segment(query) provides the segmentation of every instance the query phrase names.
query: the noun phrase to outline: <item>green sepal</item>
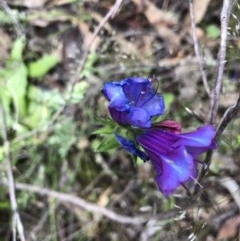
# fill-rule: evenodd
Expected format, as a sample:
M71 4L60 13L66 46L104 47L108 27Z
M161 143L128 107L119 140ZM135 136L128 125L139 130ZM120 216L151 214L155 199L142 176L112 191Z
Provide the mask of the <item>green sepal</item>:
M91 133L94 134L98 134L102 135L107 134L112 134L114 132L114 128L111 126L107 125L103 127L98 129Z
M104 140L96 147L95 151L98 152L102 152L109 151L113 149L118 148L119 146L118 142L116 140L113 135L108 135L104 137L106 139Z

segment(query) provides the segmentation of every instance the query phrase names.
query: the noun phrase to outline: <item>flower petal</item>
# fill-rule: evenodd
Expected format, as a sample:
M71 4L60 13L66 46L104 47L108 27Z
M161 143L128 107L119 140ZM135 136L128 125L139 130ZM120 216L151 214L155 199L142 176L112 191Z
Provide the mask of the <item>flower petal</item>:
M172 194L177 187L183 183L190 180L190 179L195 177L197 170L195 162L192 156L187 153L186 149L182 146L180 146L172 153L167 155L159 154L152 155L153 153L147 152L154 166L154 168L157 174L155 180L159 188L163 194L167 197Z
M142 100L140 106L146 110L150 116L162 115L164 112L165 107L164 103L164 99L163 99L162 95L159 94L154 92L151 93L149 92L144 99L146 100Z
M174 145L174 146L183 145L194 147L206 147L210 146L215 135L215 132L212 125L206 125L199 128L195 131L187 133L181 134L181 139L177 142Z
M148 155L142 151L138 149L133 141L127 139L120 135L119 135L115 132L114 134L117 141L123 148L132 154L133 154L141 158L142 160L146 161L150 160L149 159Z
M152 87L152 83L147 79L139 77L131 77L118 82L109 82L105 83L102 92L108 100L109 104L108 108L113 120L121 124L126 124L133 125L137 127L144 127L146 128L151 127L151 118L154 116L163 114L164 110L164 102L163 97L159 94L155 93Z
M109 107L115 108L120 111L121 111L125 110L129 108L129 102L124 93L122 87L119 83L115 82L106 82L104 86L102 90L102 91L105 96L109 101Z
M215 149L217 147L215 142L213 140L209 146L201 147L186 146L186 148L189 154L190 154L195 157L196 156L201 155L203 153L208 151L209 150Z
M151 161L157 174L156 179L155 179L157 183L159 188L165 196L169 196L178 186L187 181L191 179L196 177L197 170L197 166L192 155L188 153L186 148L182 145L174 145L181 140L181 135L176 134L169 132L164 131L159 129L151 128L152 129L147 129L141 134L136 137L136 138L139 143L143 148L150 158Z
M122 87L124 92L126 96L129 100L131 102L136 106L138 106L138 101L142 99L141 98L145 96L144 94L149 92L150 90L151 92L151 82L147 79L139 77L131 77L121 81Z
M157 115L160 115L164 113L164 100L162 96L153 90L151 82L147 79L146 79L139 77L131 77L120 82L126 81L123 85L123 90L130 103L137 107L141 107L147 111L150 117Z
M129 115L128 117L132 125L136 126L137 127L144 127L146 128L151 126L150 118L151 118L145 110L141 108L133 107L130 110Z
M150 116L148 114L145 110L140 108L132 107L125 111L119 111L114 108L110 107L109 106L109 111L111 115L112 119L121 124L126 124L133 125L137 127L144 127L146 128L151 126Z
M140 144L146 151L150 150L154 150L156 153L160 153L165 154L173 152L175 148L173 145L175 143L180 139L180 135L178 135L168 132L164 131L160 129L151 128L149 129L145 129L145 131L141 134L136 137L137 140Z

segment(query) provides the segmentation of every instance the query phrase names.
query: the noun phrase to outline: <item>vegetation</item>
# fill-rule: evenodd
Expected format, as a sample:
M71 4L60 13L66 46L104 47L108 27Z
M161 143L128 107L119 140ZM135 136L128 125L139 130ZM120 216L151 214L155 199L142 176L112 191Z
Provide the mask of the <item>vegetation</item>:
M31 1L0 1L0 124L0 240L73 241L96 240L138 240L143 241L166 240L239 240L239 211L240 125L239 96L240 79L239 45L239 21L240 7L237 1L216 1L202 0L191 5L191 1L143 0L116 1L111 0L87 1L74 0L52 1L39 0ZM220 126L217 139L218 147L209 158L203 155L201 161L211 164L205 173L204 165L199 165L200 183L192 183L187 191L181 187L171 197L165 198L159 191L154 181L155 173L149 163L144 163L139 159L133 160L131 156L119 147L112 134L112 128L108 128L105 124L114 125L108 117L107 102L101 92L103 84L107 81L124 79L131 76L141 76L147 78L156 78L157 87L164 97L168 116L182 124L184 130L192 130L212 118L212 123L216 129ZM223 2L232 4L229 15L226 56L219 101L208 95L216 89L214 82L219 68L218 52L220 45L220 41L224 34L220 19L222 9L228 12ZM211 100L219 104L215 117L212 110ZM195 27L189 7L194 11ZM204 75L202 71L206 74L207 85L203 83ZM226 110L232 114L223 119ZM197 40L199 44L196 52Z

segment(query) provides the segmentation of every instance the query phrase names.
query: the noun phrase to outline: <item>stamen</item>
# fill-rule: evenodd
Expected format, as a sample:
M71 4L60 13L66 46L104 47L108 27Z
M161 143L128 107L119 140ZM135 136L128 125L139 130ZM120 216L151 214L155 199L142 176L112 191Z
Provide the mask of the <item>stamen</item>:
M146 101L141 104L142 105L138 107L140 107L147 103L149 101L156 95L159 88L159 81L157 81L157 88L154 92L152 96L149 97ZM150 79L149 77L148 79L151 84L152 80L151 77ZM155 78L154 79L155 81Z
M138 101L139 101L141 96L147 93L145 92L147 91L141 91L137 98L137 99L134 104L137 106Z
M203 188L203 186L197 181L198 180L193 177L191 175L190 177L194 182L200 186L200 188L204 189Z
M207 168L207 164L205 162L197 160L195 160L196 162L204 166L203 167L205 170Z
M188 196L191 196L192 195L190 191L184 184L185 183L181 183L181 184L187 192Z

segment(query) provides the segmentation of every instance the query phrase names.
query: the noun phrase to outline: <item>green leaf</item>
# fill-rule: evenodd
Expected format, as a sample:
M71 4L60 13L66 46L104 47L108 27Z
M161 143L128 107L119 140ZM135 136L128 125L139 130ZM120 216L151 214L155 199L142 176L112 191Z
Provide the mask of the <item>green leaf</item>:
M37 127L42 126L48 123L50 116L50 114L48 108L44 103L40 104L40 103L34 101L30 101L28 107L28 115L26 115L23 121L28 127L33 128L33 129Z
M27 84L27 69L24 63L20 62L18 63L13 63L11 67L8 71L7 87L12 98L15 107L20 116L24 116L26 112L26 99L25 99Z
M79 103L83 97L85 93L88 86L87 82L85 81L81 81L74 85L73 91L71 92L70 92L71 90L70 88L67 90L69 93L66 93L70 95L71 93L70 103L75 104Z
M98 152L102 152L111 150L116 148L120 146L119 145L117 141L116 140L113 135L111 137L110 135L108 136L104 137L108 139L107 140L103 140L96 149L95 151Z
M220 35L220 31L219 27L213 24L209 25L208 25L206 29L207 36L210 38L215 39L219 37Z
M46 54L39 59L35 61L29 63L28 68L28 75L33 78L36 78L44 76L45 74L49 72L49 70L53 68L55 66L60 62L60 60L58 56L54 54Z
M58 89L48 90L44 90L34 86L30 86L28 92L28 98L32 101L38 102L40 104L45 106L49 109L54 110L56 110L61 106L65 104L65 101L62 94Z
M26 99L25 99L27 84L27 70L25 65L22 60L22 53L25 46L25 41L23 38L19 38L14 41L11 51L10 56L5 68L0 70L0 86L1 92L0 97L6 112L7 117L8 121L12 119L11 116L11 105L13 102L14 109L17 115L21 117L26 114Z
M114 128L111 126L105 126L101 128L100 128L97 130L91 133L94 134L112 134L114 132Z
M93 74L95 70L94 65L98 58L98 54L97 56L96 52L90 52L88 55L88 57L85 64L83 69L80 75L82 77L87 76L85 77L90 76L91 76L92 72Z
M6 115L7 119L10 115L10 110L11 96L8 90L6 82L6 77L7 73L6 69L0 69L0 100L3 106L6 113Z
M100 124L103 125L108 125L114 127L116 126L116 122L115 122L109 117L103 117L105 118L99 117L95 117L96 123L100 125Z
M174 95L171 93L164 93L163 96L164 97L164 101L166 109L168 109L174 100Z
M48 144L56 147L57 151L60 155L61 157L65 157L67 153L73 144L76 143L76 139L77 141L75 134L76 130L76 126L74 122L70 119L66 119L64 122L60 123L61 122L55 123L53 130L53 134L48 137Z
M22 38L17 38L14 42L12 47L10 56L10 60L20 60L18 61L22 60L22 54L25 47L25 40Z
M33 128L37 127L37 126L46 124L49 120L49 119L53 112L57 110L65 103L62 94L58 89L48 90L44 90L35 86L31 85L30 85L28 89L28 91L27 96L29 101L28 108L28 115L25 116L24 121L27 125Z
M240 135L237 135L236 139L237 137L237 142L240 146Z
M136 166L139 166L143 164L145 162L139 157L133 156L133 159Z
M9 14L7 14L3 11L0 10L0 24L11 24L12 22L11 18L7 15Z

